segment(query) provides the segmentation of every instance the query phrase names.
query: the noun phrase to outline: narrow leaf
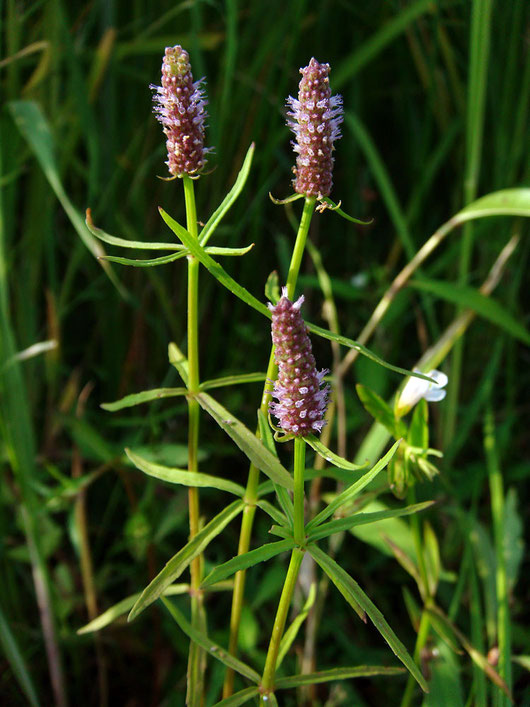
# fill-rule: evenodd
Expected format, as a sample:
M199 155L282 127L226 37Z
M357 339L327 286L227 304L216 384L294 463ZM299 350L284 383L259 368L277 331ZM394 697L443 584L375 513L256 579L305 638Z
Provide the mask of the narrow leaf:
M98 239L111 245L127 248L150 250L161 250L180 251L184 248L181 244L161 242L153 242L135 241L110 235L101 229L95 226L92 220L91 210L89 207L86 211L86 216L85 223L90 232Z
M310 546L308 550L312 556L339 590L348 603L352 605L361 606L393 652L404 665L418 683L424 692L428 692L428 686L419 669L401 642L389 626L382 614L350 575L320 549L315 546Z
M333 681L339 681L347 679L363 677L368 677L377 675L390 676L403 674L404 669L399 667L369 666L356 666L354 667L334 668L317 672L280 678L275 681L275 689L282 689Z
M366 464L360 465L355 464L339 456L333 452L322 443L319 438L312 434L303 437L304 441L326 460L339 468L353 471L357 471L361 469L366 468Z
M439 298L472 310L485 319L491 322L528 346L530 342L530 333L524 326L519 319L515 317L504 307L498 302L490 297L484 295L474 288L466 285L461 285L455 282L448 282L423 278L419 280L413 280L408 283L410 287L431 293Z
M250 430L225 408L206 393L198 393L195 397L203 409L210 414L219 425L232 439L256 467L262 471L276 483L289 489L293 490L293 480L288 471L281 465L279 461Z
M98 259L117 263L118 264L136 267L153 267L169 263L177 260L189 255L189 251L186 248L176 253L151 259L132 259L118 256L102 255L98 256Z
M256 502L256 505L268 514L271 518L284 527L289 528L290 526L286 516L278 509L266 500L262 499Z
M260 683L260 677L257 672L231 654L219 645L212 641L208 636L192 627L183 615L170 600L164 597L162 600L172 617L181 629L191 640L202 648L210 655L248 679L256 683Z
M338 532L346 531L356 526L367 524L391 518L406 516L426 509L434 504L434 501L430 501L411 505L401 508L370 513L357 513L352 516L331 521L318 526L314 531L309 533L308 538L308 542L313 542Z
M285 539L280 541L269 543L253 550L236 556L212 570L202 582L201 586L205 587L223 580L241 570L244 570L257 564L268 560L277 555L295 548L295 543L293 539Z
M260 382L266 380L266 374L261 372L254 372L256 373L240 374L227 376L202 382L200 385L200 390L205 390L228 386L245 383Z
M311 521L306 525L306 531L310 530L316 526L321 524L324 520L335 513L335 511L345 503L354 499L366 485L372 481L382 469L384 469L397 450L401 441L399 439L386 454L367 472L356 482L342 492L325 508Z
M240 171L233 186L221 203L204 226L199 235L199 243L204 247L212 235L226 213L237 199L243 188L249 173L255 149L255 144L251 143Z
M39 702L32 678L30 666L25 662L23 654L9 625L5 617L3 612L0 607L0 644L3 650L3 654L22 690L29 704L34 707L38 707Z
M215 517L189 542L175 555L170 559L164 568L151 582L141 594L130 613L128 619L130 621L137 617L141 612L162 595L165 589L177 579L192 561L196 557L205 549L212 539L218 535L242 510L245 505L243 501L234 501Z
M229 697L215 703L213 707L239 707L259 695L259 687L249 687L237 692Z
M77 630L77 634L81 635L101 630L112 623L121 616L128 613L140 596L140 591L123 599L115 604L84 626ZM190 589L190 584L179 584L177 585L172 585L166 588L163 593L166 596L174 596L188 593Z
M329 197L323 197L320 201L328 205L329 209L342 217L347 220L354 223L362 225L371 225L374 219L373 218L367 221L355 218L349 215L342 210L339 205L335 204Z
M131 407L151 401L160 399L186 395L188 391L186 388L158 388L128 395L117 401L106 403L102 403L101 407L106 410L112 412Z
M407 370L389 363L385 361L380 357L356 341L322 328L310 323L306 322L306 325L309 331L329 340L338 342L340 344L356 350L363 355L378 364L388 369L403 375L416 377L431 382L437 382L425 375L417 372Z
M126 448L125 451L134 466L148 475L167 482L192 487L216 488L240 496L245 495L245 489L240 485L231 481L201 473L194 472L183 469L174 468L161 465L150 462Z
M213 246L205 248L205 252L211 255L230 256L242 256L248 253L254 248L255 244L251 242L251 244L245 247L221 247Z
M220 264L215 261L197 241L191 237L189 233L160 207L159 208L160 214L168 226L189 250L214 277L230 291L242 300L259 312L270 318L271 316L267 306L256 298L229 275Z
M170 364L177 369L185 385L187 386L189 381L188 366L188 362L186 357L175 343L171 342L168 348L168 356Z

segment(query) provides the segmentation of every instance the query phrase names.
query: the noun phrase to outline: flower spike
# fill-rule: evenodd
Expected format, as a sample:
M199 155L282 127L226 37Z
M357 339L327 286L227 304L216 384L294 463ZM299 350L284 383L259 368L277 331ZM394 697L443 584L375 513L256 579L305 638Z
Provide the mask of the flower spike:
M299 312L304 300L303 295L294 303L287 298L287 287L282 289L282 297L276 305L268 305L272 313L272 337L275 348L275 360L280 370L272 394L276 401L271 403L269 410L280 421L280 426L286 433L296 436L305 436L315 432L320 433L326 423L324 419L327 406L329 386L321 387L328 370L317 371L311 345L305 324Z
M185 174L196 175L202 170L206 163L205 155L212 150L204 147L204 132L207 115L205 107L207 103L203 86L204 78L194 83L188 53L178 45L173 47L167 47L163 58L161 86L150 85L155 92L153 99L155 104L154 113L161 124L167 137L168 169L173 177L181 177Z
M329 196L332 186L332 179L334 142L341 137L339 126L343 119L342 98L339 94L332 97L328 77L330 69L329 64L321 64L313 57L308 66L299 70L302 76L299 86L298 100L290 96L286 101L290 110L287 114L290 119L287 123L296 136L296 143L292 143L297 156L296 165L293 169L295 176L293 183L296 192L308 196L320 198Z

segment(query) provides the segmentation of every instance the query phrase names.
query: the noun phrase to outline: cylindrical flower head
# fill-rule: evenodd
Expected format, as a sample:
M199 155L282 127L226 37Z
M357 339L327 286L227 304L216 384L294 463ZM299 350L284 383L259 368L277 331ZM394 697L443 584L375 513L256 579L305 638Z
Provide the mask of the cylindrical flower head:
M155 105L154 112L162 126L167 139L168 159L166 163L171 174L178 177L187 174L192 175L198 173L206 163L205 154L212 150L204 148L204 131L207 114L205 108L207 102L202 85L204 78L194 83L188 53L180 46L166 47L162 67L162 86L150 86L156 92L153 98Z
M334 142L341 137L339 126L343 120L342 97L338 95L332 96L328 77L330 69L329 64L321 64L313 57L308 66L299 70L302 76L299 86L298 100L290 96L287 100L287 105L291 109L287 114L291 119L287 123L296 136L296 143L292 143L297 156L296 165L293 169L295 176L293 183L295 191L306 196L323 197L331 194L332 180Z
M317 372L311 344L300 310L304 299L302 295L294 304L287 297L287 288L282 289L282 297L276 306L268 305L272 313L272 338L275 348L275 360L278 366L278 376L272 394L276 401L270 404L269 411L279 419L281 428L286 432L298 436L304 436L314 432L320 432L326 423L324 419L327 406L328 386L321 387L327 370Z

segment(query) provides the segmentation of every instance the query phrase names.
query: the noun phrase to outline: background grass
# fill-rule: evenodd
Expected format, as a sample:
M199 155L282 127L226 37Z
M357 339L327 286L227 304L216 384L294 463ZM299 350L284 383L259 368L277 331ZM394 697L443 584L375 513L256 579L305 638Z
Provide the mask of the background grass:
M183 704L187 643L165 612L156 607L131 626L115 625L96 639L75 633L93 615L143 587L187 537L186 491L163 486L126 465L122 449L154 445L158 458L177 466L186 463L186 405L180 398L110 415L99 404L150 387L179 384L177 373L167 365L167 342L185 343L185 265L180 262L155 269L101 268L80 215L90 205L95 223L109 232L136 240L166 240L170 235L157 213L159 205L182 222L185 212L180 182L165 182L165 147L160 127L151 113L150 83L158 83L163 47L180 43L190 52L195 77L207 76L212 172L195 185L199 218L205 221L232 184L251 140L256 142L256 156L246 190L216 234L216 245L256 245L249 255L225 262L227 270L260 299L273 268L285 277L299 205L275 207L266 195L288 196L293 160L285 118L285 96L297 92L298 70L313 56L332 65L331 88L342 93L347 116L337 148L333 198L349 213L375 222L359 228L327 212L315 218L310 235L330 276L342 334L356 338L394 275L438 227L472 198L503 187L529 185L528 141L530 96L529 5L522 0L506 3L422 1L410 2L235 2L65 2L50 0L24 4L3 2L2 51L0 298L1 540L0 630L4 652L0 690L6 704L52 704L51 665L71 704ZM506 572L514 654L529 654L528 587L516 580L530 568L522 563L522 526L527 522L529 349L484 319L476 319L463 341L459 384L445 403L431 407L434 441L445 450L441 478L418 489L419 498L441 501L428 515L439 540L446 575L438 600L484 654L497 643L494 532L488 483L500 469L506 494L504 542L512 551ZM505 218L476 221L463 249L458 230L424 267L424 277L479 286L512 232L522 237L494 298L528 328L528 223ZM201 272L201 378L265 369L269 332L261 318ZM455 304L411 288L398 295L370 346L393 364L410 368L455 317ZM342 548L342 559L412 651L415 636L399 587L414 585L395 560L350 537ZM330 592L319 636L318 667L390 661L390 654L375 632L352 616L339 598ZM260 660L285 568L278 562L249 572L242 641L244 655ZM385 397L398 385L400 377L359 357L345 384L349 457L353 458L370 423L353 390L359 380ZM454 690L481 705L500 698L468 660L432 643L441 655L430 667L440 686L451 677ZM201 444L205 470L245 484L246 462L211 421L204 420ZM337 704L398 704L403 679L348 682L332 689ZM220 402L253 426L260 383L219 391ZM320 289L311 258L305 258L302 275L306 317L323 325ZM225 644L229 594L208 603L213 638ZM231 556L238 540L235 524L207 551L212 565ZM14 353L49 338L59 342L56 349L17 365ZM515 703L530 703L524 667L513 665ZM219 494L203 492L200 501L206 518L219 509ZM322 340L314 343L320 366L330 365L331 348ZM212 665L210 701L215 699L223 671ZM260 517L254 537L267 539L268 520ZM448 704L439 686L424 703ZM485 452L483 423L487 410L489 422ZM329 685L317 691L325 703Z

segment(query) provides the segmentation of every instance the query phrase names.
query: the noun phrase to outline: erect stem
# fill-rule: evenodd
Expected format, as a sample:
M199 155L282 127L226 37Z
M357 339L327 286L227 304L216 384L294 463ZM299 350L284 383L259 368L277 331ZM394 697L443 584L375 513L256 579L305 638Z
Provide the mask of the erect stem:
M264 699L274 688L274 680L279 649L288 613L302 560L304 555L304 550L300 547L295 547L292 552L290 562L279 603L274 623L270 641L261 685L262 691L262 704L267 703ZM299 545L303 546L305 542L304 515L304 484L305 462L305 443L302 437L296 437L294 443L294 539Z
M188 471L198 472L199 405L193 396L199 389L198 322L198 301L199 263L191 254L188 258L188 286L187 319L188 349L188 389L190 393L188 400ZM203 700L203 679L206 655L193 641L190 645L188 665L188 685L187 704L191 707L201 707ZM191 562L191 602L192 626L199 631L205 629L205 619L202 594L200 590L202 557L198 556ZM197 221L193 180L187 175L183 175L183 181L186 209L187 229L193 238L198 239ZM199 531L200 517L198 488L189 487L188 495L190 539L194 538Z
M298 231L292 255L286 284L289 298L293 298L311 221L315 209L316 199L312 197L306 197ZM248 505L244 508L238 550L238 555L245 553L249 549L257 496L259 477L259 470L251 463L249 470L245 499ZM235 655L237 651L239 630L244 594L246 571L242 570L235 574L230 625L229 652ZM263 390L260 411L267 416L271 395L271 384L266 382ZM232 669L227 669L223 690L223 697L227 698L232 694L233 690L234 673ZM267 381L276 379L277 374L277 367L274 361L274 348L270 354L266 377Z

